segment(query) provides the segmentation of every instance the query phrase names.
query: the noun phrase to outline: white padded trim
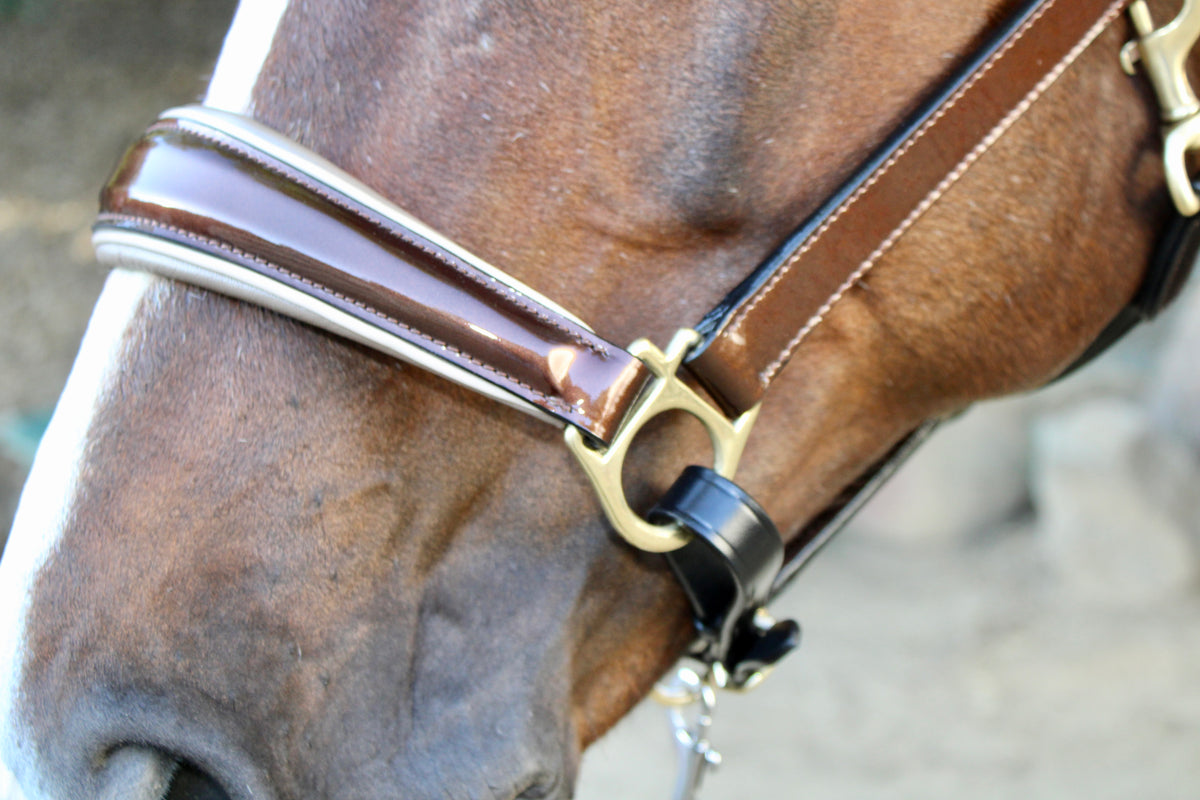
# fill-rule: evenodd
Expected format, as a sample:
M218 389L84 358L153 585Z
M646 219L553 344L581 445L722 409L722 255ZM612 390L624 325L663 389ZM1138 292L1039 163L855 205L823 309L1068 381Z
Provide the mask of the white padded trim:
M147 234L101 226L93 233L93 242L98 260L109 267L143 270L199 286L264 307L372 348L444 377L480 394L560 427L564 424L540 408L452 363L318 299L229 261Z

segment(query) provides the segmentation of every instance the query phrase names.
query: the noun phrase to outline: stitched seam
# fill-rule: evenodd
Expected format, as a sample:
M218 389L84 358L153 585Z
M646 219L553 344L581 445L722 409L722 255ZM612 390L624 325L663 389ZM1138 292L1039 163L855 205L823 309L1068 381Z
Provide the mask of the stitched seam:
M817 325L821 323L832 308L912 226L985 153L1007 132L1119 14L1125 1L1119 0L1112 4L1101 18L1064 57L959 163L858 267L788 343L776 358L758 374L759 385L765 388L786 362L797 347ZM1027 22L1007 46L997 53L962 91L971 86L1054 4L1052 0ZM877 178L904 153L898 152L872 179ZM924 125L906 148L921 135L941 114ZM811 244L836 218L832 218L812 237ZM857 191L839 211L838 216L860 195ZM803 254L803 249L789 259L788 267ZM961 98L961 92L956 94L954 102Z
M301 282L320 292L351 304L455 355L525 390L558 411L587 418L585 414L558 397L544 393L514 376L488 364L452 345L415 328L361 301L338 292L320 283L224 242L204 236L142 216L126 214L103 213L98 216L98 222L134 222L154 229L166 231L201 244L222 250L240 258L251 260L268 269Z
M385 229L401 240L427 254L440 263L569 337L573 342L607 358L611 354L605 345L591 341L532 303L530 299L495 278L461 266L441 252L433 248L399 223L384 219L366 209L352 205L293 166L282 161L283 168L268 160L260 153L182 120L176 120L172 123L158 123L150 129L177 127L222 149L247 159L269 172L300 185L334 205L378 227Z
M1055 5L1056 0L1051 0L1022 25L1004 46L990 57L962 87L894 153L857 189L843 203L776 272L768 282L757 291L746 307L740 310L729 326L730 333L737 333L746 318L761 301L790 270L855 203L863 196L919 141L941 120L984 75L988 73L1048 10Z

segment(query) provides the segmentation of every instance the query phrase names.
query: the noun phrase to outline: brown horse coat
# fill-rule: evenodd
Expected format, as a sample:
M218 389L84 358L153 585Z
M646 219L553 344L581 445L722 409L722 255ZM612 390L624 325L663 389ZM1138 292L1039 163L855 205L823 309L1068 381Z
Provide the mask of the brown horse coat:
M54 550L32 584L16 706L25 781L54 797L92 798L157 779L163 760L129 744L198 765L233 798L569 797L579 751L626 713L689 639L684 600L661 562L615 542L556 431L425 374L270 314L189 287L157 281L146 294L122 343L120 369L91 421L74 497ZM593 323L608 339L665 341L676 327L693 323L827 195L1012 4L896 1L885 10L861 0L746 3L384 3L325 0L289 6L253 92L253 115L341 165L423 220ZM1030 388L1052 377L1088 343L1136 288L1164 208L1152 103L1115 62L1128 33L1122 20L1111 27L832 312L798 351L768 397L738 478L788 532L797 529L915 424L983 397ZM671 419L650 432L628 482L645 501L706 448L701 431Z

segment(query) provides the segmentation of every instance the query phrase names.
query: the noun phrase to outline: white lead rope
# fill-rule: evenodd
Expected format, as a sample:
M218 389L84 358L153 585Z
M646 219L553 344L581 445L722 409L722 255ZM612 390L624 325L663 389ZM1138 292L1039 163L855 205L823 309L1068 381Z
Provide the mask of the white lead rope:
M722 668L719 663L709 669L703 677L690 667L681 667L667 680L658 684L653 693L655 700L666 707L677 752L677 768L672 800L695 800L704 776L722 763L722 756L712 746L708 738L717 701L717 690L721 683Z

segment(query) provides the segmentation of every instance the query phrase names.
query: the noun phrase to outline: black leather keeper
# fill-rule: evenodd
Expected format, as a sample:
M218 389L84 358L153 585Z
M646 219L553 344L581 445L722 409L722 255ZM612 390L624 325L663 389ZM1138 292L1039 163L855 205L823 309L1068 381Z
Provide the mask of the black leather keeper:
M752 660L754 670L766 665L794 647L798 639L798 626L789 621L764 630L756 625L755 615L769 595L773 581L783 564L783 540L767 514L743 489L710 469L694 466L688 467L652 510L648 518L657 524L674 523L695 534L692 542L666 556L692 604L699 637L693 655L707 662L721 661L736 679L750 675Z

